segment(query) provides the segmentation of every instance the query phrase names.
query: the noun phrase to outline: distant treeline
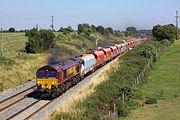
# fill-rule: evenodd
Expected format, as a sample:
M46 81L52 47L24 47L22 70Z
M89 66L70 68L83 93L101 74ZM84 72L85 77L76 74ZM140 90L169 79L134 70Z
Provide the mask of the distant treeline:
M99 26L91 25L90 25L86 23L82 24L80 24L78 25L78 29L76 30L72 29L72 27L70 26L66 27L62 27L58 30L52 30L55 32L63 32L64 35L68 34L72 32L84 33L84 34L88 35L94 32L98 32L102 35L108 35L110 34L119 35L120 31L121 30L113 30L113 28L112 27L108 27L106 28L100 25ZM122 33L126 36L142 37L151 36L152 36L152 30L137 30L136 27L132 26L133 27L128 27L127 26L126 31L122 31L121 33ZM10 27L8 30L4 30L1 32L23 32L30 31L30 29L18 30L17 31L14 27ZM39 28L35 28L33 29L37 29Z
M114 36L122 38L122 32L121 32L117 30L112 30L114 29L110 27L104 28L106 27L100 26L91 25L84 23L86 24L79 24L78 26L78 30L73 30L71 26L69 26L65 28L61 27L58 31L55 32L58 32L63 33L56 36L53 30L47 30L43 29L39 30L38 29L34 28L31 30L26 30L25 33L27 34L25 34L28 38L28 42L26 42L26 46L25 48L26 52L31 53L39 53L49 49L49 48L53 48L57 45L56 44L55 40L59 39L60 40L66 40L64 39L68 37L73 35L71 34L74 34L74 37L80 38L79 37L90 40L94 39L98 39L91 36L94 34L99 34L106 37L110 36Z
M117 30L113 30L113 28L109 27L106 28L102 26L100 26L90 25L86 23L84 24L79 24L78 27L78 31L77 29L78 34L82 34L90 36L89 35L96 32L97 32L101 34L102 35L106 35L113 34L118 36L118 33L121 32ZM69 32L73 32L76 30L73 30L71 26L69 26L66 28L61 27L57 32L61 32L65 35L71 33Z

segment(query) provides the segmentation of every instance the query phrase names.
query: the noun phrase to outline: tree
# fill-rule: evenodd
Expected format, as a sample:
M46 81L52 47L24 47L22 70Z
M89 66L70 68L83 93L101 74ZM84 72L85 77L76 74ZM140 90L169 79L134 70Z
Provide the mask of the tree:
M162 25L157 25L153 27L153 36L157 38L158 42L159 41L166 39L167 39L173 43L174 41L174 39L176 35L176 27L172 24L167 24L169 25L160 26Z
M15 28L11 27L10 29L9 27L9 32L15 32Z
M138 30L134 27L127 27L126 30L127 34L130 35L135 34L137 31Z
M70 32L74 32L74 31L71 26L69 26L66 28L61 27L59 31L60 32L61 32L65 35L72 33Z
M98 26L96 29L97 33L98 31L102 36L104 34L105 28L102 26Z
M96 32L96 26L95 25L91 25L92 32Z
M106 28L109 33L114 34L114 31L111 27L107 27L109 28Z
M88 24L79 24L78 27L78 34L82 34L90 36L90 35L92 32L91 26Z
M26 36L28 36L28 42L26 42L26 44L25 48L27 53L37 53L42 51L42 42L40 38L41 36L39 32L35 29L33 29L31 30L26 32Z
M74 31L71 26L68 26L66 29L71 32L73 32Z
M43 50L48 50L49 48L53 48L55 44L55 39L54 41L55 37L55 36L53 32L49 30L41 30L39 31L41 36L41 40L43 44Z
M118 30L116 31L114 31L114 35L121 38L123 37L123 32L121 32Z
M59 32L63 32L64 28L62 26L59 30Z
M53 47L55 44L55 39L54 41L55 36L53 32L49 30L43 30L37 31L36 29L32 29L32 30L26 32L26 36L28 37L28 42L26 42L26 44L25 48L28 54L29 53L39 53L45 50L49 50L48 49Z
M163 29L162 31L162 26L160 25L156 25L155 27L154 25L152 32L153 32L153 36L159 39L161 39L161 37L163 33L162 34Z
M105 36L109 36L110 33L108 29L105 29L103 35Z

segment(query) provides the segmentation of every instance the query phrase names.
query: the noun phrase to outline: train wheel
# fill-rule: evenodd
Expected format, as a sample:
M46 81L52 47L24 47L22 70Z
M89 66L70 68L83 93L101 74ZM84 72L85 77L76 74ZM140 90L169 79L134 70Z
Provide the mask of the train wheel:
M74 78L73 77L72 82L73 85L77 84L77 82L76 78Z
M61 84L60 88L62 91L62 93L66 91L66 86L63 82L63 84Z
M68 90L70 88L71 84L71 82L67 81L65 84L65 89Z
M52 93L52 98L56 98L57 96L57 94L56 93Z

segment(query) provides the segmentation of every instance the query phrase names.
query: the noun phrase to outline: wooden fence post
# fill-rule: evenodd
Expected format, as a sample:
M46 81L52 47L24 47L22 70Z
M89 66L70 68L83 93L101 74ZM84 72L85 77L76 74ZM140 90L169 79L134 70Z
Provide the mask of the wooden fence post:
M113 110L115 117L116 115L116 104L114 102L114 112Z
M139 79L137 77L136 81L137 79L137 85L139 85Z
M123 90L122 95L122 102L124 105L125 101L124 98L125 100L124 92Z

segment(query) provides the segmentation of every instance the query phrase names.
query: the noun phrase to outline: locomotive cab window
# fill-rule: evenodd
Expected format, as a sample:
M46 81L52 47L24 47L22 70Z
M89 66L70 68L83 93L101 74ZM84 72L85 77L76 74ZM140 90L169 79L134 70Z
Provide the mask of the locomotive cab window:
M49 71L48 74L48 79L56 79L57 77L57 73L53 71Z
M44 71L39 71L37 74L37 78L46 78L46 72Z

